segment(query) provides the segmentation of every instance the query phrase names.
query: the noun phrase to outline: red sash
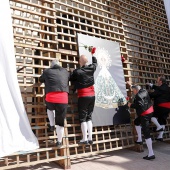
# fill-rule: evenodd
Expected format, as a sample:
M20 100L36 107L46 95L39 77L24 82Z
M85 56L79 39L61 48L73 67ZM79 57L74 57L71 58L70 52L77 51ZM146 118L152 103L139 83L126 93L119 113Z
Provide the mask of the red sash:
M46 94L46 99L44 99L48 102L53 103L68 104L68 93L66 92L51 92Z
M91 86L86 88L80 89L78 89L78 97L84 97L91 96L95 96L94 86Z
M168 108L170 109L170 102L164 102L166 103L162 103L157 106Z
M154 110L152 105L151 107L142 113L141 116L144 116L153 112Z

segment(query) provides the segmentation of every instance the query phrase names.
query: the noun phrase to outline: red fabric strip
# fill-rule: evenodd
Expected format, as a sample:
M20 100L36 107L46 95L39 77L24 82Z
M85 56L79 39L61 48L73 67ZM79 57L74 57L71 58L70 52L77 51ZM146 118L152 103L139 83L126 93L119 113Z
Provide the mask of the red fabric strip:
M94 86L91 86L86 88L80 89L78 89L78 97L84 97L91 96L95 96Z
M157 106L168 108L170 109L170 102L164 102L166 103L162 103Z
M46 94L46 99L45 99L47 102L54 103L68 104L68 93L66 92L51 92Z
M142 113L141 116L144 116L153 112L154 110L152 105L151 107Z

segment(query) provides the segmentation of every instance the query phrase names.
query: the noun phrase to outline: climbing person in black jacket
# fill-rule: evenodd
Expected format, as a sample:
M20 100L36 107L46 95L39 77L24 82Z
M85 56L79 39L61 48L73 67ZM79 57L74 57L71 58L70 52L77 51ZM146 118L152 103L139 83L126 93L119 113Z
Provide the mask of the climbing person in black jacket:
M83 136L83 139L78 143L81 144L93 144L92 135L92 128L93 130L92 121L92 115L94 107L95 102L95 98L94 83L94 73L96 70L97 64L97 60L93 55L92 60L92 64L87 65L88 61L86 56L85 55L81 55L79 60L80 68L78 69L76 69L72 72L70 80L73 81L77 90L78 96L78 106L79 120L81 124L81 128ZM88 140L87 137L87 130L88 132Z
M66 69L60 66L60 64L59 60L56 59L51 62L51 67L44 70L42 74L39 79L40 82L45 84L45 100L47 108L47 113L50 123L50 128L49 126L50 131L54 131L55 129L55 124L56 126L56 131L58 140L56 144L58 148L62 146L62 139L64 132L64 122L66 115L68 103L69 83L68 84L70 76L70 75ZM55 117L54 114L54 110L55 112Z
M137 117L134 122L136 130L138 135L138 140L135 142L138 144L142 144L142 142L141 129L142 129L145 139L147 147L149 152L147 156L146 156L142 158L148 160L155 159L155 156L153 152L152 146L152 142L150 134L150 130L149 126L153 111L153 107L148 93L145 89L141 89L141 87L137 85L133 85L135 86L131 86L132 89L135 96L134 101L133 103L128 103L128 106L131 108L135 109L137 114Z
M157 86L150 83L147 83L154 91L150 93L149 92L150 98L154 100L154 109L153 118L152 116L151 120L157 127L156 132L159 132L159 134L156 140L161 141L163 141L163 135L165 128L165 127L167 120L168 115L169 117L170 107L170 89L168 85L166 83L166 79L163 77L158 77L157 82Z

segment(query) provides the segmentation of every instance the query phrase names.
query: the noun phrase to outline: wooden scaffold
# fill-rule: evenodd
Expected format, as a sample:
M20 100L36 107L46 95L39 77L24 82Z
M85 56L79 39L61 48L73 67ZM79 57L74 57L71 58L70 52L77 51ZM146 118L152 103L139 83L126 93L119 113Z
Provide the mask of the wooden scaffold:
M170 37L166 15L163 0L113 0L109 1L103 0L10 0L13 22L14 39L16 59L16 65L18 72L18 79L25 107L32 129L39 141L40 148L32 152L19 152L0 160L0 169L10 169L22 166L32 165L46 162L55 161L65 169L70 168L72 160L79 158L116 150L126 148L130 148L135 146L134 141L135 136L133 124L128 124L97 127L93 127L93 135L94 145L87 147L78 145L81 135L80 125L78 120L77 103L77 95L72 93L73 86L70 83L69 103L62 148L58 149L55 144L57 138L55 133L47 131L48 123L44 98L44 85L40 84L38 79L44 69L50 67L50 61L58 57L63 67L68 68L78 68L78 59L76 34L80 33L118 42L120 45L121 56L122 54L126 60L123 65L125 81L131 81L144 86L148 81L154 83L158 75L164 75L170 84ZM164 136L164 140L170 140L170 120L169 118ZM131 120L135 119L135 114L132 112ZM131 91L127 88L128 96L131 96ZM155 132L151 135L154 139Z

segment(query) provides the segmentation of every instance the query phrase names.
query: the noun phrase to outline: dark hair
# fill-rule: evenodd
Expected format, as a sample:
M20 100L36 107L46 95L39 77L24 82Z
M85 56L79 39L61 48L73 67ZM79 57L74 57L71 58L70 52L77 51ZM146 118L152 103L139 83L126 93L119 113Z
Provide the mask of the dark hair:
M163 82L161 83L166 83L166 78L162 76L158 77L161 79L159 80Z

